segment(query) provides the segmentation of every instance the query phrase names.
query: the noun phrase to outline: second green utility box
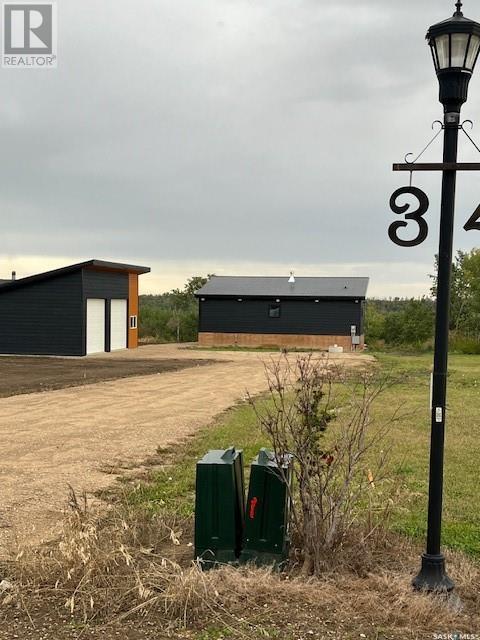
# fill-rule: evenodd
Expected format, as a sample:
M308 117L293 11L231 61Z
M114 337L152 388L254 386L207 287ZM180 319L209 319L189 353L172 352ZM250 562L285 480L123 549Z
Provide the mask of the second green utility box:
M204 568L209 568L218 563L229 563L237 561L240 554L244 529L245 496L244 489L243 452L232 447L226 450L211 450L197 463L196 476L195 535L195 558L199 560Z
M263 448L252 464L246 510L244 543L240 561L245 562L253 562L259 565L273 565L280 566L288 559L289 547L289 533L290 501L293 473L292 464L293 458L290 453L283 456L279 465L274 454Z

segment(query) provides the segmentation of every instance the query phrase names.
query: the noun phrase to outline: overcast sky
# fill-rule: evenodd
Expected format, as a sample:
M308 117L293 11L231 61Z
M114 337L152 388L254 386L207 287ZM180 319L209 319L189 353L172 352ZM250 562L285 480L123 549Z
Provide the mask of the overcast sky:
M427 292L438 235L440 175L416 174L414 184L425 189L430 198L428 241L416 248L399 248L389 241L386 228L395 217L387 205L393 190L408 183L408 174L392 174L391 165L410 151L420 151L432 135L431 122L443 115L431 58L424 38L427 26L453 14L454 0L133 0L59 0L58 66L56 70L0 69L0 114L1 146L0 195L2 215L1 278L15 268L19 276L95 257L152 266L152 275L143 277L142 292L157 292L179 285L192 274L275 274L371 276L370 295L420 295ZM479 203L478 176L468 173L459 176L455 248L480 247L480 234L461 228ZM480 77L473 77L464 118L480 119ZM461 160L478 160L466 139L461 148ZM480 7L466 0L465 15L480 20ZM440 137L424 159L441 161ZM480 126L472 134L480 139Z

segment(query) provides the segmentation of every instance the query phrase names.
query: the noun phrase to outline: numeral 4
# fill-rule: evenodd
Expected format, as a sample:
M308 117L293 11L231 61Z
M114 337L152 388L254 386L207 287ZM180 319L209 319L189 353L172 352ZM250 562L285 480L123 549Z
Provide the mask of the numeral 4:
M474 230L480 230L480 205L479 205L476 210L464 226L465 231Z

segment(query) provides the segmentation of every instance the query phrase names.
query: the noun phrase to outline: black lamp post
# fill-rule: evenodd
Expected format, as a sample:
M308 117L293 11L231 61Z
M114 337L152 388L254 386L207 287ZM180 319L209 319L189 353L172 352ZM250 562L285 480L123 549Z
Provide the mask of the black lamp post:
M426 553L422 557L422 568L413 582L414 588L432 591L450 591L455 587L445 570L445 560L441 550L441 531L446 400L450 295L456 178L456 170L444 170L443 175L438 263L435 342L431 419L431 437L428 526ZM431 49L440 88L439 98L444 107L444 163L456 163L461 108L467 99L469 82L480 52L480 24L463 17L462 2L456 2L456 13L449 19L432 26L426 35Z

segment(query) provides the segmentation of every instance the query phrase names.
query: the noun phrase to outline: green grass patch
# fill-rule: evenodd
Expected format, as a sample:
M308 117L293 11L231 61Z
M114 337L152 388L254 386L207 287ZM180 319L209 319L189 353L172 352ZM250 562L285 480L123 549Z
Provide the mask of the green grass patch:
M414 537L425 537L426 525L430 431L430 414L429 410L431 354L408 355L375 354L382 368L402 381L379 397L374 409L378 421L386 420L398 408L401 415L393 426L390 436L392 447L392 470L399 478L405 490L395 507L393 526L395 530ZM450 359L447 426L445 457L444 521L443 540L445 545L480 557L480 486L477 481L480 452L480 355L453 355ZM233 445L244 450L246 466L255 457L262 446L268 446L268 440L259 432L253 410L248 404L241 404L223 414L208 428L203 430L174 451L171 464L155 474L151 484L141 486L132 493L131 500L153 510L170 509L189 517L194 511L195 462L210 449L222 449Z
M480 487L476 481L480 448L480 408L479 397L480 375L480 355L452 355L450 359L447 402L448 406L445 457L443 540L445 545L480 557ZM430 373L432 369L432 356L427 354L410 355L376 354L383 369L405 375L404 381L381 396L375 410L379 416L394 406L400 406L403 416L395 425L392 435L394 463L410 496L398 504L394 524L395 530L417 537L424 537L426 532L426 520L430 434Z
M260 448L269 444L259 431L252 408L245 402L220 415L213 425L201 431L171 452L165 452L166 457L172 456L172 463L154 474L152 483L139 485L129 497L132 502L141 504L154 511L165 509L174 511L181 516L191 516L194 511L195 485L195 463L210 449L223 449L233 446L244 451L244 458L247 465L257 455Z
M276 353L280 353L285 350L280 347L269 346L261 347L252 347L230 346L217 347L213 346L209 347L196 345L185 347L186 350L201 351L226 352L257 352ZM325 349L288 348L288 353L307 353L318 352L325 353Z

